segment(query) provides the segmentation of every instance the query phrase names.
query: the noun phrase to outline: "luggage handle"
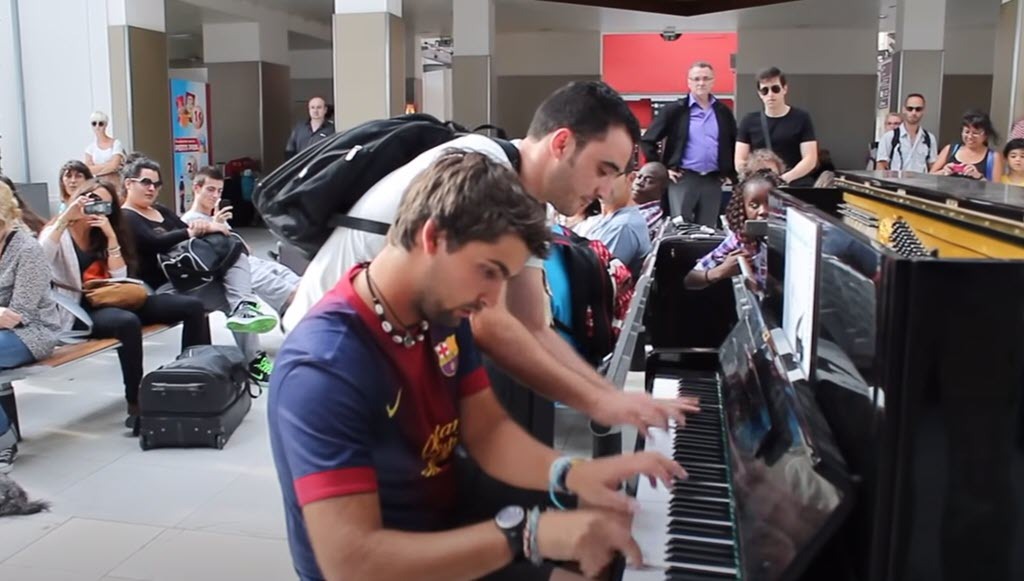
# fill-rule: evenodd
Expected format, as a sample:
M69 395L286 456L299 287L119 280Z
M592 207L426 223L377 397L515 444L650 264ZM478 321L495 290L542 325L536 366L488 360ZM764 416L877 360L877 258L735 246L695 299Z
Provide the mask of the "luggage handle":
M201 383L180 383L176 384L157 382L148 384L152 390L169 391L200 391L200 388L205 384Z

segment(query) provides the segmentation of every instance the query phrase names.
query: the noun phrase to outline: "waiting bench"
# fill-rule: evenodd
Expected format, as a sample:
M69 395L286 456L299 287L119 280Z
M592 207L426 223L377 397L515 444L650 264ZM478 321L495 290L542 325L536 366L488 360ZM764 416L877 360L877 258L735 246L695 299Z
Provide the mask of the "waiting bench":
M119 347L121 343L115 339L92 339L82 342L58 347L50 357L26 366L10 369L0 370L0 404L14 427L20 441L21 435L13 382L44 373L50 370L74 363ZM153 324L144 326L142 330L143 339L153 336L173 328L178 325Z

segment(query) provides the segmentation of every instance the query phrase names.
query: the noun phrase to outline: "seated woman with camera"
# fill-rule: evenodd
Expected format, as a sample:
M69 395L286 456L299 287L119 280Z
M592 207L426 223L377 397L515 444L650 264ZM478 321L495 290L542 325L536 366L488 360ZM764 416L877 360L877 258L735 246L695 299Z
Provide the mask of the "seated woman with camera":
M138 413L138 392L143 376L142 326L157 323L173 325L182 322L182 348L210 343L210 333L201 301L192 297L151 294L141 282L126 278L134 268L134 248L121 214L115 186L96 180L88 180L69 199L66 210L40 233L39 241L50 264L56 291L80 304L88 314L92 324L90 336L97 338L116 338L121 344L118 353L124 382L128 417L125 426L134 429ZM64 329L71 329L76 323L71 311L61 310Z
M162 183L160 166L153 160L142 157L131 161L123 170L125 198L123 215L135 239L138 252L139 277L159 293L184 293L202 300L205 310L222 310L227 316L227 326L234 334L236 342L250 363L249 372L256 381L264 381L269 378L272 364L265 352L259 350L258 334L270 331L277 326L277 316L262 312L253 289L251 272L249 262L244 255L236 257L222 272L218 273L213 283L187 289L178 289L174 284L182 282L170 280L161 265L161 256L173 251L183 242L192 239L218 235L232 236L226 224L202 221L187 225L170 209L158 203L157 198Z

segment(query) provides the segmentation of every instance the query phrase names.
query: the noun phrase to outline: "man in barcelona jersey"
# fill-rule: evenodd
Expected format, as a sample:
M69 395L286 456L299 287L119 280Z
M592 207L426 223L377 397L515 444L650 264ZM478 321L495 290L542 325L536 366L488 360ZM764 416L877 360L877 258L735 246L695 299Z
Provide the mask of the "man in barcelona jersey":
M601 572L619 552L632 562L640 561L640 552L630 533L631 501L618 489L623 481L639 474L668 483L686 474L673 460L651 452L591 460L570 459L536 441L508 416L493 394L469 327L468 316L501 300L505 282L524 268L529 256L545 256L549 237L544 206L526 193L513 170L484 154L453 149L443 154L410 183L385 247L370 263L355 265L292 331L282 347L271 381L268 415L273 454L284 499L289 541L295 567L301 579L441 579L572 579L579 575L556 564L570 562L587 577ZM477 491L461 488L456 472L457 460L466 453L490 475L524 493L482 514ZM544 511L549 496L590 508Z

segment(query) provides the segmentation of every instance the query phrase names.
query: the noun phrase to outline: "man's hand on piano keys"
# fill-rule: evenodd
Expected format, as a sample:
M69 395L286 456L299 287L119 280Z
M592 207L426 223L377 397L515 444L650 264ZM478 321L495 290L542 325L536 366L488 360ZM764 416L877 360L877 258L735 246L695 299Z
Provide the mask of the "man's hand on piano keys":
M635 502L620 489L623 482L639 475L648 477L653 487L656 480L660 480L666 487L671 488L674 479L685 479L687 475L684 469L673 460L660 453L654 452L639 452L641 453L619 455L581 462L572 466L567 473L565 481L566 488L578 497L582 505L599 507L625 513L633 512Z
M631 522L628 516L597 509L581 509L569 511L547 511L541 514L538 522L537 535L539 552L547 559L558 561L572 561L578 563L581 572L588 578L594 578L601 574L618 554L623 554L631 566L642 566L641 550L631 535Z
M596 404L589 412L590 417L598 423L605 426L631 425L646 436L650 436L648 428L653 427L668 429L670 420L675 420L680 427L685 426L685 414L700 412L699 399L695 397L684 397L673 399L655 399L646 393L629 393L617 390L609 390L602 392Z

